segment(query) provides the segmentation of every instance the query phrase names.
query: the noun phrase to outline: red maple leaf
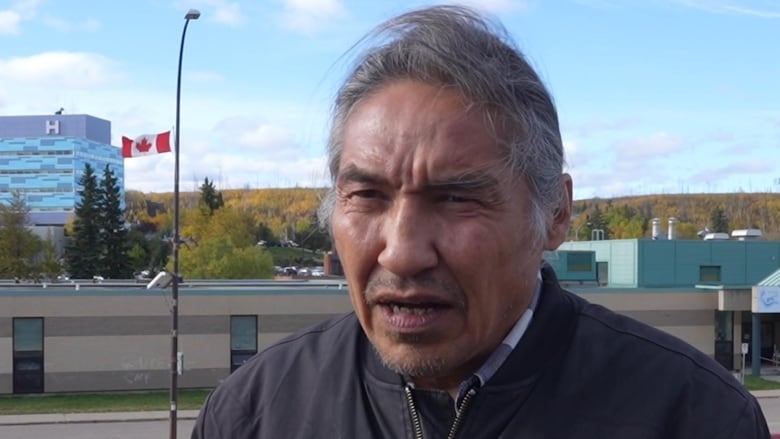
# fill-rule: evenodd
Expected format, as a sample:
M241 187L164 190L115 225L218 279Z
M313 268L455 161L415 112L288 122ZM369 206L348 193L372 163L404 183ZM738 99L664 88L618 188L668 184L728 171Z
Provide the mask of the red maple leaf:
M146 138L143 138L140 143L136 143L136 147L138 151L143 152L147 152L151 149L152 145Z

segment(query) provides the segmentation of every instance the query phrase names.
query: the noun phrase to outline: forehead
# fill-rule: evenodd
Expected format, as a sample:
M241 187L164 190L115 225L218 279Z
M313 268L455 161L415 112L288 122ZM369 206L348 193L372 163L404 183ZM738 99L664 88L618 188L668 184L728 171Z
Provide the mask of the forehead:
M347 166L363 168L367 167L377 172L409 181L419 181L441 177L455 177L459 173L489 172L505 167L506 152L488 112L484 108L469 102L464 96L454 89L412 80L402 80L387 84L357 104L345 124L339 169L343 169Z

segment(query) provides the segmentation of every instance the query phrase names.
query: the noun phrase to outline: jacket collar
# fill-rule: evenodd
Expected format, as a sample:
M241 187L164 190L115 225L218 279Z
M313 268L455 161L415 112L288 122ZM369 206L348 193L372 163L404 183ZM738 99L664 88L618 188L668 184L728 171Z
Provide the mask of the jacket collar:
M561 288L551 266L545 265L542 269L542 281L541 294L531 323L523 337L510 355L487 384L486 388L510 385L514 383L527 384L527 380L536 376L552 363L558 361L568 348L575 328L579 302ZM386 367L360 327L359 329L359 356L367 374L385 385L396 386L403 386L404 382L402 377Z

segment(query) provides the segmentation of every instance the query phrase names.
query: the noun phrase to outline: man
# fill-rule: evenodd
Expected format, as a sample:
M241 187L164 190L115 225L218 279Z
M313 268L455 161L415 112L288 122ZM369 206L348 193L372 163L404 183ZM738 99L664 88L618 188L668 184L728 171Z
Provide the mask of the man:
M354 312L293 335L250 360L224 382L205 402L192 438L664 438L769 438L766 422L757 403L725 370L706 356L673 337L589 303L561 289L552 270L541 262L543 250L555 250L567 234L571 210L572 179L562 172L563 150L554 104L537 75L499 29L495 30L469 9L439 6L404 14L381 26L375 34L381 43L364 54L337 95L328 146L333 192L321 208L344 267Z

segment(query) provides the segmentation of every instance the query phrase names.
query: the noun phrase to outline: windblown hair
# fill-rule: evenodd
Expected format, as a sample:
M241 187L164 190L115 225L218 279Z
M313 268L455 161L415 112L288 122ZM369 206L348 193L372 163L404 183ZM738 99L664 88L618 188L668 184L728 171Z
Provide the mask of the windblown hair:
M383 23L365 37L362 42L376 41L375 45L363 53L339 90L335 99L328 142L328 164L333 184L338 179L344 129L352 112L361 101L391 81L411 79L444 87L452 87L483 111L485 119L501 137L501 143L507 145L507 162L515 176L525 178L530 191L532 233L538 244L542 243L565 194L560 185L564 156L556 109L549 93L537 74L500 24L490 23L473 10L458 6L436 6L406 13ZM323 201L319 214L322 226L329 229L336 200L334 188Z

